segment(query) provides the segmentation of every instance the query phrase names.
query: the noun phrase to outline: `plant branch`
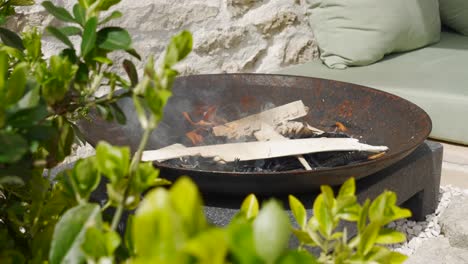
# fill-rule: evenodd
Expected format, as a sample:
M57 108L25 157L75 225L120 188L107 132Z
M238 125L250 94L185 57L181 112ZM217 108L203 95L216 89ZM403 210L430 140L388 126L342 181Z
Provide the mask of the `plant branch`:
M114 230L116 229L122 215L125 204L129 194L130 188L131 183L136 173L145 147L148 141L150 135L154 127L155 126L150 126L145 129L137 151L136 152L133 157L130 166L130 172L128 182L125 189L123 197L119 204L112 220L111 229Z

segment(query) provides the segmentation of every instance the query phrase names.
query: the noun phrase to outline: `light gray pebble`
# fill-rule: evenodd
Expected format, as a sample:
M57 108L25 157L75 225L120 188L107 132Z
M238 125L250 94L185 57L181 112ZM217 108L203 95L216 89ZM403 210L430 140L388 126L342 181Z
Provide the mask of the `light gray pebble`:
M419 239L413 239L408 243L408 247L409 247L414 250L418 248L422 243L423 241Z
M416 235L420 233L421 233L422 229L422 226L420 225L415 225L413 228L413 230Z

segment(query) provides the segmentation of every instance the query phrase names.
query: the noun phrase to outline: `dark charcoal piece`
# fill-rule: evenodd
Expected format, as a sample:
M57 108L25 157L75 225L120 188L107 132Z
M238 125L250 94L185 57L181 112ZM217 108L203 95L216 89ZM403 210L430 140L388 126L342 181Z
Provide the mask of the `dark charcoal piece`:
M342 132L324 132L324 133L312 136L311 138L319 138L323 137L332 138L348 138L352 137L347 134Z
M324 167L334 167L347 165L352 163L356 163L360 162L365 161L368 159L369 154L365 152L340 152L338 153L337 153L332 157L328 159L321 164Z

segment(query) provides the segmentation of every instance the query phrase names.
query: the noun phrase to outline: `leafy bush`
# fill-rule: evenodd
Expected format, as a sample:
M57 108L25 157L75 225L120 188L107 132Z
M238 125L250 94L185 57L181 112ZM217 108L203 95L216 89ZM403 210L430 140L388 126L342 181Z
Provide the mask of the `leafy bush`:
M274 200L266 201L261 208L254 195L249 195L241 206L241 210L227 227L221 228L210 225L205 218L199 191L190 179L182 177L168 189L159 186L169 184L150 163L140 162L142 152L150 134L161 120L163 108L171 94L171 86L178 72L172 67L189 54L192 47L192 36L185 31L173 37L160 66L155 68L153 59L149 58L142 76L138 76L134 63L127 59L121 62L128 76L124 78L112 70L115 63L108 55L115 51L125 52L139 60L139 55L132 47L132 40L127 31L119 27L106 27L107 22L123 15L117 10L104 17L100 14L117 4L120 0L78 0L71 12L48 1L41 3L48 12L67 25L59 28L50 26L45 30L62 42L65 48L58 54L46 59L42 55L41 34L35 28L20 35L0 27L0 100L0 249L0 263L107 263L118 262L141 263L401 263L406 257L380 246L403 241L405 235L385 228L391 221L410 216L410 212L396 206L395 193L385 192L372 202L367 201L361 206L356 202L354 180L346 182L335 197L330 187L324 186L313 207L314 215L308 220L304 206L294 197L290 195L290 206L300 229L293 229L288 217L281 204ZM95 111L107 120L125 123L125 116L116 103L122 97L132 97L144 132L137 150L132 156L129 147L116 147L104 142L98 143L95 156L79 160L72 169L64 171L53 180L47 170L63 161L71 152L71 146L80 133L73 121L84 118L89 111ZM104 206L90 202L89 198L105 177L108 200ZM0 2L0 19L14 13L14 6L29 4L33 1L12 0ZM337 232L340 221L356 222L357 235L351 239L346 230ZM137 211L127 219L125 235L116 231L124 212ZM288 243L292 231L302 243L298 249L288 249ZM312 247L321 247L321 255L316 258L305 249ZM95 92L102 87L108 87L110 91L105 97L96 97ZM70 40L70 35L78 39L77 45ZM117 88L125 91L116 94Z

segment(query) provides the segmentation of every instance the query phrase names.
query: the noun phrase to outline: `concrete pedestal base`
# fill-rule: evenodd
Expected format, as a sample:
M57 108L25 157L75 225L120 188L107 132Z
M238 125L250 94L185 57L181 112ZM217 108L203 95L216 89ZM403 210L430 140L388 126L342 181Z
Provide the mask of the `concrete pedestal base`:
M385 190L390 190L396 192L398 199L398 203L412 211L414 220L425 220L425 215L433 213L437 206L437 196L439 192L440 184L442 157L443 149L442 144L430 141L427 141L407 157L399 162L379 172L360 180L356 182L358 201L363 202L368 198L373 199ZM232 217L237 213L242 201L244 197L240 197L213 195L205 195L204 197L206 214L210 222L216 225L222 226L227 225ZM312 193L293 194L301 200L308 210L308 215L312 214L312 204L318 192L310 192ZM288 207L286 195L283 197L273 197L284 202L284 206ZM272 197L257 197L262 200ZM292 219L292 213L288 210L289 215Z

